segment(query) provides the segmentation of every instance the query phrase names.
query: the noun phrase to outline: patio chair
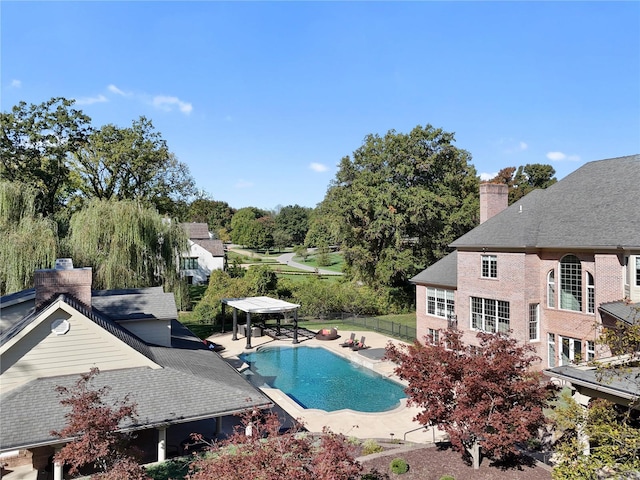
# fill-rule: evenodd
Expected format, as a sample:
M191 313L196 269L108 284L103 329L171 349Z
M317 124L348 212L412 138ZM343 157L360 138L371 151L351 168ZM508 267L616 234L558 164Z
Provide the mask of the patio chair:
M350 338L348 339L344 342L339 345L342 347L350 347L354 345L355 343L355 333L351 333Z
M351 349L354 351L357 351L363 349L369 348L365 343L365 338L363 335L360 340L352 346L351 345Z

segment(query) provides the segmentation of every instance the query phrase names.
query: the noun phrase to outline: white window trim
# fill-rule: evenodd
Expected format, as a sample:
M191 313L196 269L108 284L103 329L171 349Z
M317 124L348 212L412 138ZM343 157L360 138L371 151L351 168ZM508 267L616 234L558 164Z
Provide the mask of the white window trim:
M497 268L497 255L482 254L481 259L481 278L486 279L498 279ZM484 271L485 261L487 264L488 275L484 275ZM495 270L495 275L492 275L493 270Z
M528 330L529 342L540 342L540 306L537 302L536 304L529 304L529 320L528 324L529 328ZM535 327L536 331L535 334L535 338L531 338L532 314L532 312L535 316Z

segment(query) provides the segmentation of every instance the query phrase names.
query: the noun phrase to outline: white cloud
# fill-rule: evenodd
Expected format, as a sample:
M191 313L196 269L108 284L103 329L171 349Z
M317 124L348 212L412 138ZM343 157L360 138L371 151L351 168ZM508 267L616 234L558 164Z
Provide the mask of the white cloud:
M524 149L525 151L528 147L527 143L521 141L519 144L520 150L524 151Z
M109 91L115 94L123 96L128 96L128 94L121 90L116 86L114 84L110 84L107 88Z
M320 163L314 162L312 162L309 166L310 169L316 172L324 172L328 170L328 167L325 165Z
M481 173L480 175L480 179L483 181L487 181L492 179L496 177L498 173L499 172L494 172L496 173Z
M11 82L10 86L13 88L21 88L22 85L20 80L14 79Z
M166 111L171 111L176 105L182 113L186 114L190 114L193 108L191 103L186 102L182 101L176 97L170 96L164 96L160 95L154 97L152 103L156 107Z
M96 103L101 103L108 102L108 99L103 95L101 94L95 97L85 97L77 99L76 100L76 104L81 105L90 105Z
M254 183L249 181L243 180L245 179L241 179L236 182L235 187L240 189L249 188L253 187Z
M499 148L506 154L512 154L523 151L528 149L528 144L523 141L518 141L512 138L500 138L496 143Z
M546 154L547 159L554 161L563 161L565 160L573 162L577 162L581 160L581 158L579 155L573 154L568 155L562 152L558 151L551 151Z

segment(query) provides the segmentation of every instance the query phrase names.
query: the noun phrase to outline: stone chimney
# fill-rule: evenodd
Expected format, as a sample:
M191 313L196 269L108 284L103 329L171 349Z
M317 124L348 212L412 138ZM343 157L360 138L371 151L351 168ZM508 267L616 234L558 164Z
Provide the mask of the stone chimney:
M56 259L55 269L48 269L36 270L34 276L35 291L36 291L35 303L36 309L55 296L61 294L69 294L87 306L91 306L92 269L88 267L86 268L74 268L72 259L68 258Z
M480 224L507 208L508 204L508 187L506 184L484 183L480 183Z

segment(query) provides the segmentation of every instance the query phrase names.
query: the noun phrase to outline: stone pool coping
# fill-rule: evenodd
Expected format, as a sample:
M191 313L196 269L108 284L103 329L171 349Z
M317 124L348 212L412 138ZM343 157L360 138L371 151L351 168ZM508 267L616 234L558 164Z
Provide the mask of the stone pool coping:
M400 406L390 411L373 413L344 410L330 412L314 409L304 409L280 390L271 388L260 388L267 395L292 418L301 420L310 432L321 432L324 426L334 432L363 439L368 438L390 438L420 443L429 443L442 440L445 435L436 429L425 429L412 419L420 411L416 408L406 406L406 399L402 400ZM304 346L317 346L325 348L337 354L387 377L400 381L393 372L394 366L391 362L380 360L376 354L373 359L361 354L363 351L353 351L339 344L349 337L351 332L355 332L357 340L364 335L371 350L383 349L389 341L399 345L403 342L375 332L363 331L339 331L340 337L331 341L311 339L306 340L297 345ZM292 346L291 340L274 340L269 337L252 337L253 349L245 350L246 343L243 336L233 342L231 333L212 335L207 339L226 348L218 353L237 369L241 370L244 366L237 356L246 351L252 351L263 345L276 346Z

